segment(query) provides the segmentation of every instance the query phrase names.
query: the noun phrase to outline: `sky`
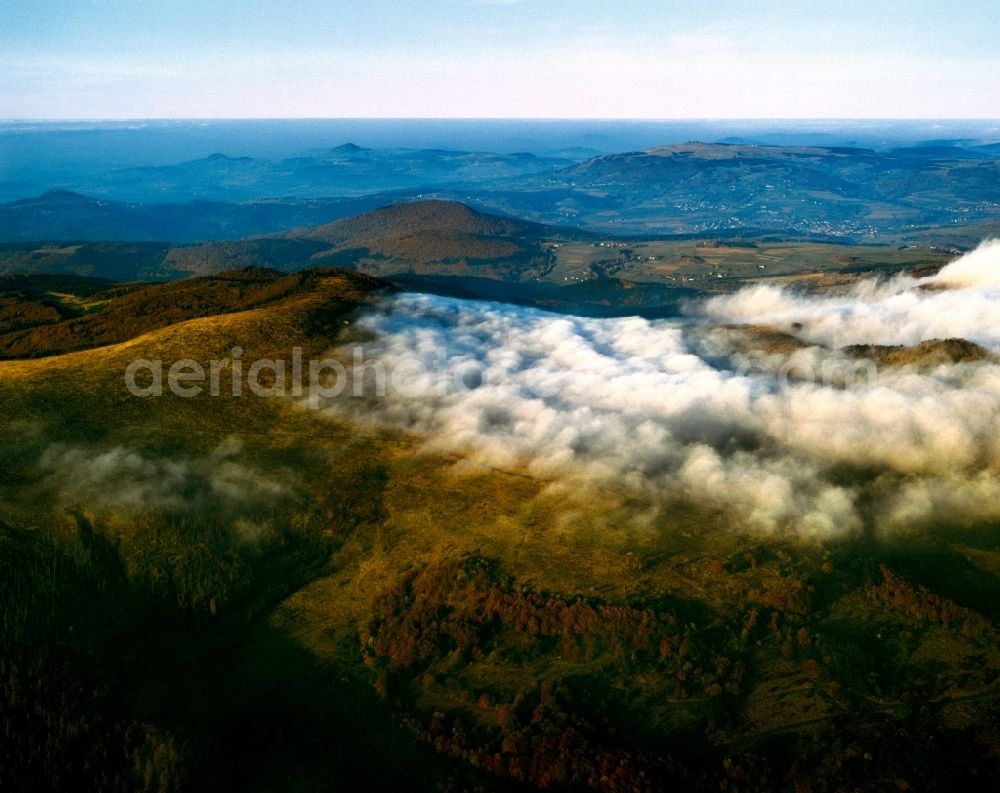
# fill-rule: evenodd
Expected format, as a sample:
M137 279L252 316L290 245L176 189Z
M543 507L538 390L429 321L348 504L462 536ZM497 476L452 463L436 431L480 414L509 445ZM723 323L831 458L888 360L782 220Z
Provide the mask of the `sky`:
M993 0L854 0L666 1L642 0L326 0L0 0L0 119L239 118L851 118L994 118L1000 106L1000 25Z

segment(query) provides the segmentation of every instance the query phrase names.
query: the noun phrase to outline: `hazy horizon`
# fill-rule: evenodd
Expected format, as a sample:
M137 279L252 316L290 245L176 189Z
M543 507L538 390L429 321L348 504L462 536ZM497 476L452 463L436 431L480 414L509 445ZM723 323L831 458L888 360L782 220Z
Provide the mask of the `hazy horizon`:
M54 5L11 0L0 36L0 118L552 118L690 119L695 118L981 118L985 109L1000 106L1000 85L995 78L1000 52L990 3L980 0L957 6L941 2L826 3L773 0L753 4L722 2L708 6L686 0L665 6L647 0L555 2L524 0L449 0L401 5L384 1L325 4L263 0L252 8L226 0L208 5L190 0L67 0Z

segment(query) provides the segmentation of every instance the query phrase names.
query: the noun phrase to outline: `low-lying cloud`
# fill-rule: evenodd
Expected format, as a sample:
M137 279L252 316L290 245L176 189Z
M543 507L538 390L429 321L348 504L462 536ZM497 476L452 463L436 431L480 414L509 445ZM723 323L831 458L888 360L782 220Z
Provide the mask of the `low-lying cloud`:
M39 460L44 485L54 493L57 503L69 509L80 508L132 515L151 513L181 515L190 513L223 515L232 526L235 538L255 544L264 536L263 524L250 521L288 491L288 483L238 461L243 446L237 438L228 438L205 456L177 458L153 456L119 445L104 450L55 442L44 449Z
M517 468L558 483L591 481L646 493L652 498L685 498L729 510L738 524L750 529L830 536L870 529L890 530L942 520L959 523L1000 519L1000 367L995 360L877 368L876 378L786 376L790 372L851 372L859 363L840 348L857 344L912 345L930 339L964 338L1000 353L1000 243L990 242L949 265L933 278L865 281L839 294L807 294L777 285L761 285L695 305L683 320L599 319L560 316L513 306L418 295L398 296L361 322L374 338L364 353L393 373L409 371L405 387L364 403L344 398L329 401L328 410L377 421L425 436L428 450L462 451L489 465ZM752 349L754 332L786 334L791 344L775 349Z
M764 324L788 330L808 342L834 347L858 344L913 345L928 339L963 338L995 349L1000 343L997 293L1000 288L1000 241L991 241L948 265L935 276L919 279L903 276L886 281L866 280L840 295L819 295L808 297L782 286L768 284L748 288L734 294L708 300L699 308L704 317L723 322Z

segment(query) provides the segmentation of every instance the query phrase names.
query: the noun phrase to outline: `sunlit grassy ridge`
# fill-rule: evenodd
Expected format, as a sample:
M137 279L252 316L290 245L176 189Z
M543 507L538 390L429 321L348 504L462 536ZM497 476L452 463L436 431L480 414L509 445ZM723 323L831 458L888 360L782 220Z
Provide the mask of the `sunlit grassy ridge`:
M44 292L36 286L33 295L17 289L17 278L12 276L9 317L0 328L0 355L9 358L37 357L114 344L191 319L228 314L265 306L283 305L307 295L314 304L319 299L356 302L363 293L383 286L361 275L334 279L324 270L311 270L290 275L263 268L245 268L203 278L148 285L109 285L106 289L95 291L101 284L78 278L74 294L62 295L50 289ZM23 280L45 286L47 278L43 276Z
M540 787L607 790L680 788L741 790L941 787L958 775L967 789L986 788L1000 756L997 732L1000 539L996 525L945 527L896 539L814 542L749 534L735 516L686 502L653 511L643 497L609 485L568 492L518 469L499 469L423 449L422 439L307 410L297 399L219 396L136 398L125 389L123 370L135 358L212 360L241 345L244 359L287 357L294 345L317 357L356 334L352 319L378 294L371 280L325 272L262 306L173 323L119 343L42 359L0 362L0 473L4 726L0 786L131 790ZM214 294L215 281L193 281L185 293Z

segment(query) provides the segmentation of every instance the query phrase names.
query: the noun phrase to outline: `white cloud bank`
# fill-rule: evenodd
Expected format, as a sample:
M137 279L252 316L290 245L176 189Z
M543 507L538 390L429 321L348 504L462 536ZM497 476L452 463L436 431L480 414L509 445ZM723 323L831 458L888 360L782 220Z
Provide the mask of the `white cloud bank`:
M864 281L842 296L806 298L780 286L763 285L745 289L733 295L709 300L703 308L705 316L725 322L747 322L789 328L796 322L804 326L797 334L805 340L829 346L860 344L915 344L925 339L959 337L996 348L1000 340L1000 240L991 240L946 266L935 276L922 279L899 277L886 282Z
M362 321L377 339L365 348L366 358L380 361L407 386L376 400L336 399L326 409L359 415L426 436L429 450L460 451L491 465L522 468L534 475L563 482L596 481L657 496L688 498L731 510L737 524L749 529L832 536L869 528L888 530L944 519L953 522L1000 519L1000 364L990 360L915 368L881 368L875 383L784 381L775 374L791 361L801 370L821 371L824 365L849 369L856 364L836 348L852 344L914 344L927 339L963 337L1000 353L1000 243L991 241L927 279L898 278L887 283L867 281L840 295L806 295L769 284L699 304L696 315L681 321L565 317L511 306L416 295L401 295ZM772 326L804 342L803 350L749 357L734 347L729 324ZM441 387L463 379L475 388Z

